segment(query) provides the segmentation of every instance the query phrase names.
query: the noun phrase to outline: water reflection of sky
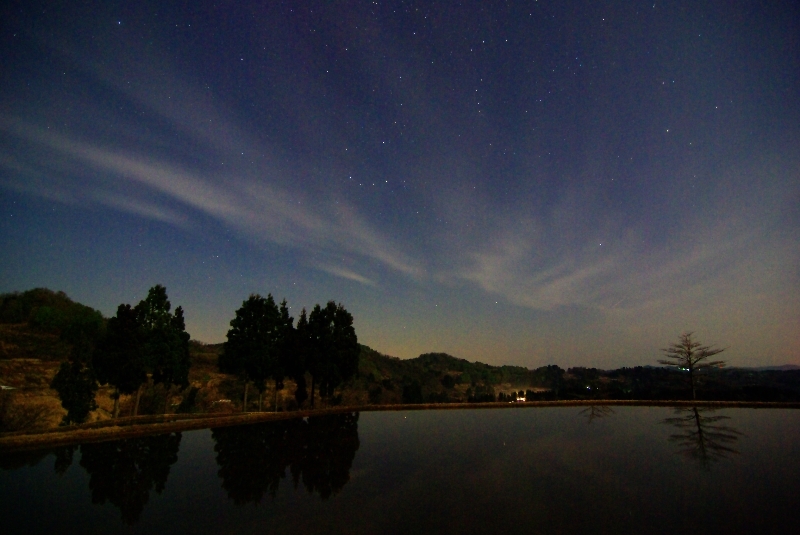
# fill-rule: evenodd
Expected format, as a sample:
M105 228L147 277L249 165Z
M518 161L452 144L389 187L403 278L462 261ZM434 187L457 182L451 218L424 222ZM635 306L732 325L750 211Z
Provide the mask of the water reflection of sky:
M357 447L344 484L326 499L304 487L302 477L296 489L289 467L273 498L267 493L259 500L237 505L224 485L212 431L183 432L176 461L171 467L162 493L151 490L139 518L131 527L121 523L120 510L112 504L92 505L91 478L80 464L80 452L62 476L54 473L52 454L33 466L0 471L0 516L11 529L3 533L56 533L67 524L82 532L180 532L213 533L237 532L428 533L485 533L489 532L562 533L660 533L730 533L787 531L800 520L798 497L800 466L800 411L728 409L705 415L730 417L712 422L735 430L738 438L732 448L739 452L707 465L681 453L681 445L669 439L683 429L663 422L682 416L669 408L614 407L614 413L588 422L584 407L565 408L361 413L357 423ZM328 440L312 457L336 456L339 442ZM303 464L302 453L289 452L288 463ZM311 451L306 434L302 437L297 448Z

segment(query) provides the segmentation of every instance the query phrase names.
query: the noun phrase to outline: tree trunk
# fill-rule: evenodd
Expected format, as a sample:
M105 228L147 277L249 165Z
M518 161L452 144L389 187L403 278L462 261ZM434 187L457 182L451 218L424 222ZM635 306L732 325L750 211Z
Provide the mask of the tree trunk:
M248 382L245 382L244 398L243 407L243 412L247 412L247 402L248 386L249 386Z
M694 381L693 370L690 366L689 370L692 392L693 400L696 400L695 379Z
M311 396L311 406L312 410L314 408L315 388L315 377L316 376L312 375L312 379Z
M117 418L119 413L119 399L120 395L119 390L116 390L114 397L113 418Z
M137 416L138 414L138 410L140 402L141 393L142 387L144 385L140 385L137 391L134 409L133 416Z
M262 412L262 408L263 392L259 391L259 395L258 410L260 412Z

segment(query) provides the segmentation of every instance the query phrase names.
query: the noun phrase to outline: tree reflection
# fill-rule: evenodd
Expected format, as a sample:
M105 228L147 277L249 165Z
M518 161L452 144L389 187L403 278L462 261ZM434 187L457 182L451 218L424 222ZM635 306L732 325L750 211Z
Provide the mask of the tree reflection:
M15 470L26 466L31 467L35 466L52 452L51 450L38 450L34 451L27 451L7 453L0 455L0 470Z
M665 419L662 423L677 427L682 432L670 435L669 440L678 446L677 453L698 461L703 468L709 469L711 462L727 458L740 453L732 447L742 434L732 426L723 425L719 423L730 418L723 415L710 415L717 411L713 408L692 406L675 408L676 417Z
M54 470L59 476L63 475L72 464L73 460L73 455L77 448L75 445L70 445L57 448L52 452L55 454Z
M51 454L55 455L54 470L58 475L62 475L69 467L72 463L72 456L77 446L63 446L50 449L16 452L4 454L0 455L0 470L15 470L26 466L31 467L37 466L41 461Z
M317 492L323 500L340 491L349 480L349 472L359 445L357 425L359 413L346 413L342 414L310 417L306 420L296 419L216 429L212 431L222 485L235 504L258 503L266 492L274 498L288 467L296 489L301 481L309 493Z
M153 488L159 495L164 489L169 473L170 467L176 462L181 438L180 432L171 434L137 438L94 444L84 444L80 446L81 456L80 464L90 476L89 486L92 494L93 503L102 504L108 501L119 508L124 522L132 526L137 522Z
M349 480L349 472L359 445L357 427L358 413L308 418L305 428L304 454L290 466L296 488L300 477L309 493L318 492L323 500L340 491Z
M217 454L216 460L220 468L218 474L222 480L222 485L232 500L237 504L260 501L266 491L274 497L277 491L280 479L284 477L287 462L286 457L301 446L296 445L301 432L299 428L304 423L301 418L276 422L212 429L212 436L216 443L214 449Z
M587 419L587 424L591 424L593 420L597 419L601 419L616 414L611 407L606 405L591 405L578 414L584 415Z

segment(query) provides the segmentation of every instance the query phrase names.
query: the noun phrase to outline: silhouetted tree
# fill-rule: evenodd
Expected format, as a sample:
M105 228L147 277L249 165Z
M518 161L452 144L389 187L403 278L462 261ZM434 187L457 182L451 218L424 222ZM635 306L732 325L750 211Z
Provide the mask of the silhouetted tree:
M81 454L80 464L88 474L93 503L102 504L108 501L120 508L123 521L130 525L135 524L148 500L150 491L154 489L159 494L163 491L169 474L170 467L176 462L181 439L181 433L127 439L118 441L92 444L84 444L80 446Z
M310 396L312 409L314 407L316 388L320 377L324 372L326 365L326 351L322 348L330 342L326 339L328 334L326 320L318 303L312 310L308 317L308 321L303 330L297 330L301 337L306 370L311 376L311 391Z
M335 388L354 375L357 369L360 351L354 329L352 316L340 303L337 307L335 302L329 301L324 309L317 304L308 317L308 329L305 339L307 345L306 366L312 377L311 402L313 408L315 385L319 384L320 395L323 399L332 396Z
M285 326L281 322L281 314L270 293L266 299L257 294L252 294L236 312L236 316L230 323L231 327L228 331L223 353L219 358L218 364L221 372L238 374L245 383L244 402L243 410L246 412L248 384L253 381L261 394L265 389L265 381L271 377L277 381L283 379L283 360L281 352L288 344ZM285 321L291 322L287 309Z
M86 362L78 360L63 362L51 383L50 387L57 391L63 408L67 410L67 414L63 418L61 424L65 425L83 423L91 411L96 409L95 395L98 387L95 375L92 369Z
M147 380L147 365L144 347L144 333L137 319L137 312L128 304L122 304L118 307L116 315L108 320L105 336L95 350L92 361L97 378L100 384L111 384L115 390L113 395L114 403L113 417L117 418L119 411L119 398L121 394L134 394Z
M561 392L564 389L565 383L564 375L565 371L556 365L547 365L536 370L537 375L541 377L545 385L550 388L555 399L558 399Z
M275 391L274 410L277 411L278 397L278 391L283 388L283 381L286 376L291 374L292 368L296 366L294 362L295 358L296 340L296 336L295 329L293 324L294 318L289 315L287 302L284 298L280 304L275 340L276 364L271 374L275 385Z
M293 338L291 358L287 360L287 373L294 379L296 386L295 397L298 407L301 407L304 401L308 399L307 384L305 375L309 367L309 354L311 350L311 335L309 328L308 320L305 308L303 308L297 322L297 326L293 334Z
M688 332L681 335L678 343L673 343L667 348L660 350L666 353L667 359L657 360L661 364L676 368L684 371L688 371L690 380L693 399L696 399L696 373L703 369L714 367L724 367L724 361L706 361L707 358L723 352L725 349L713 348L708 346L704 346L700 343L692 340L692 333Z
M174 385L184 389L189 385L188 376L190 361L188 345L191 336L186 332L182 306L177 307L172 315L171 306L165 286L157 285L150 289L146 298L135 306L136 318L141 330L143 358L147 369L152 375L153 384L162 384L167 390ZM134 414L138 413L138 406L142 388L138 388Z

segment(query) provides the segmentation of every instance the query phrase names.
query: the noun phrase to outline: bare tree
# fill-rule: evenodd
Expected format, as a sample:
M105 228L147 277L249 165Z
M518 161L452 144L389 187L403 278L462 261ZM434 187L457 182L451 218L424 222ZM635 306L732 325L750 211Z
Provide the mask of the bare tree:
M692 340L692 332L681 334L679 343L673 343L668 347L660 350L666 353L667 359L657 360L660 364L671 366L683 371L688 371L691 384L693 399L696 399L696 372L706 368L715 367L724 367L724 361L707 361L708 358L722 352L726 348L713 348Z

